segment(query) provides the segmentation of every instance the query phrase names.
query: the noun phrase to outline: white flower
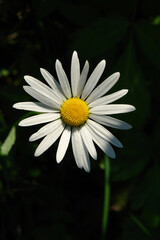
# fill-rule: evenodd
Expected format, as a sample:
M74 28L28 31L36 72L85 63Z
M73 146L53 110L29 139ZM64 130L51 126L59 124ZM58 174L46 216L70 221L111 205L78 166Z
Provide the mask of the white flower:
M84 168L88 173L90 170L90 164L89 153L93 159L97 159L97 152L95 146L95 142L110 158L115 158L115 153L111 145L112 144L120 148L123 146L116 137L102 125L119 129L131 129L130 125L118 119L108 116L109 115L130 112L135 110L135 106L124 104L110 104L127 94L128 90L124 89L105 96L103 95L110 90L118 80L120 75L118 72L113 74L96 87L97 84L105 68L106 63L104 59L98 64L86 82L89 69L89 64L87 60L80 74L80 64L77 54L74 50L72 57L71 66L71 87L65 72L59 60L57 60L55 65L59 83L58 83L48 71L44 69L40 69L41 73L48 84L46 85L35 78L28 76L23 77L30 86L24 86L24 90L39 102L20 102L13 105L14 108L42 113L35 116L29 117L19 122L19 126L31 126L44 123L47 123L29 138L29 141L34 141L43 137L43 139L35 151L35 156L39 156L43 153L60 137L56 157L58 163L62 161L68 147L70 140L71 140L74 157L79 168Z

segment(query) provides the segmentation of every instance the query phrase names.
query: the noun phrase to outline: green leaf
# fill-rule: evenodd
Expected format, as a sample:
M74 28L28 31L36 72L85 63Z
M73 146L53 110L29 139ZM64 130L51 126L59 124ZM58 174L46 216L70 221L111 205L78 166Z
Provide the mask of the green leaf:
M44 18L48 16L56 9L58 2L62 3L61 2L60 0L57 1L57 0L52 1L48 0L42 0L42 2L41 0L37 6L36 11L37 9L37 16L39 20Z
M148 178L150 181L148 185L146 187L150 186L150 191L148 196L143 206L143 210L142 214L144 219L146 219L147 224L151 227L154 228L160 225L160 187L160 166L156 163L148 172Z
M122 222L122 235L121 239L124 240L143 240L141 239L146 240L153 239L151 234L146 226L136 217L132 215L130 217L126 218L126 220Z
M10 73L9 70L4 68L5 69L1 69L0 72L0 77L5 77L9 76Z
M87 25L85 28L77 30L77 31L71 38L73 42L71 49L75 49L79 52L80 52L82 56L88 56L88 58L92 58L92 59L97 56L104 55L105 52L110 50L117 45L125 35L128 25L129 24L127 20L122 18L117 19L115 18L102 18L102 19Z
M98 14L97 10L94 5L90 4L89 4L86 2L83 3L81 2L75 4L75 2L72 3L72 2L61 1L59 5L58 3L58 9L63 16L71 22L78 25L83 26L81 25L86 26L86 21L87 23L87 24L91 22L97 18L98 18ZM59 1L58 2L59 4ZM89 13L91 14L88 14Z
M39 177L41 174L41 170L37 168L34 168L36 169L32 169L30 172L30 175L35 178Z
M145 227L143 223L142 225L142 222L135 216L131 214L130 216L131 218L138 226L147 236L151 238L152 237L150 233L146 227Z
M150 139L147 138L147 136L141 133L137 133L132 131L133 132L129 132L130 136L126 133L123 141L124 147L124 149L120 150L121 155L117 153L117 161L116 159L111 161L112 179L114 181L124 181L132 178L140 174L146 166L149 161L150 156L151 152L151 148ZM147 150L147 155L146 152L146 148Z
M157 68L160 69L160 43L159 45L160 39L160 33L159 35L160 30L160 26L158 25L154 25L147 22L140 22L140 23L135 25L135 28L136 38L139 45L144 54L148 57Z
M148 173L144 175L143 174L143 178L136 182L135 186L132 191L130 195L131 205L131 206L135 211L135 209L139 209L142 208L149 195L151 191L152 186L150 177L148 177Z
M132 124L137 128L141 128L145 125L150 113L150 98L149 89L147 88L147 84L144 73L142 71L139 65L138 60L136 57L135 47L133 42L131 39L128 43L124 52L121 56L120 58L115 65L114 68L115 71L120 71L121 75L120 79L116 85L117 90L122 88L129 89L129 92L125 98L126 100L127 98L127 103L134 105L136 107L136 111L122 116L125 120ZM124 103L124 99L121 99L122 103Z
M160 182L160 168L158 164L156 164L148 170L143 177L140 178L136 183L135 187L132 192L130 196L131 202L131 207L134 209L141 209L141 216L144 220L147 225L151 228L157 228L160 224L160 204L159 206L160 198L160 188L159 190Z
M136 176L141 173L146 166L149 160L151 153L152 147L153 147L151 139L142 131L148 119L150 112L150 99L149 90L147 89L146 80L138 64L135 52L135 48L132 40L130 40L123 54L120 58L115 65L114 70L119 70L121 74L121 78L120 79L114 88L117 90L123 88L129 88L129 93L120 102L134 105L136 107L136 111L132 113L125 114L117 117L128 122L133 126L133 130L125 132L123 132L123 141L124 148L123 150L119 150L120 154L117 154L118 161L111 160L112 178L115 181L124 181L132 178Z
M152 24L155 25L160 25L160 16L155 17L152 21Z
M0 154L3 156L7 156L9 153L11 149L15 142L16 138L16 130L15 126L13 126L10 131L7 137L2 145L1 144L0 150Z

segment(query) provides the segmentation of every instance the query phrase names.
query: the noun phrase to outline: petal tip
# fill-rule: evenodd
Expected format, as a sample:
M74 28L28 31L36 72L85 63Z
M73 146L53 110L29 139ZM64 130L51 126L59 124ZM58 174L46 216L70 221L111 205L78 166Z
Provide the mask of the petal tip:
M24 90L30 86L24 85L23 88Z
M29 141L31 142L34 141L33 136L33 135L29 137Z
M105 67L106 63L106 60L102 60L101 62Z
M58 164L63 160L63 156L62 155L58 153L58 150L56 156L56 161Z
M108 155L107 156L113 159L115 159L116 158L116 154L115 154L114 150Z
M12 107L16 109L17 107L17 103L15 103L15 105L14 103Z
M40 153L36 150L34 154L34 157L37 157L41 155L41 153Z
M117 74L117 75L118 80L120 76L120 72L115 73Z
M132 105L131 104L132 109L131 107L131 111L135 111L137 109Z
M110 158L115 159L116 157L115 152L114 155Z
M62 158L56 157L56 162L59 164L62 160Z
M129 130L133 128L129 123L128 126L126 129L127 130Z
M73 55L79 55L76 53L78 52L74 50L73 53Z
M123 145L120 143L118 147L121 148L123 148Z
M41 73L46 70L44 68L40 68L40 71Z
M124 89L124 90L126 94L130 91L128 89Z
M57 58L55 63L57 64L61 63L60 62Z
M24 78L27 83L28 78L30 78L30 76L28 75L24 75Z

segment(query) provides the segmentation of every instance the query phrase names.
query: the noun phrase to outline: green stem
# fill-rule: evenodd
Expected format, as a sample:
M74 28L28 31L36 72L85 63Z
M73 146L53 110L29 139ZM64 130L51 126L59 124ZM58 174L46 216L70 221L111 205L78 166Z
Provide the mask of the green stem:
M104 200L103 211L102 228L102 236L101 240L104 240L106 235L108 222L109 209L110 195L110 185L109 181L110 175L110 165L109 158L106 156L104 160L104 172L105 170L104 177Z

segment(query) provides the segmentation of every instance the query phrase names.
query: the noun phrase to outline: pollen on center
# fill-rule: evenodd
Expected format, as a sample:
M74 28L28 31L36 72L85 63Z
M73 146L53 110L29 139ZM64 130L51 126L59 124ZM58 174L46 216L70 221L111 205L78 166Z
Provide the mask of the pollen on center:
M89 116L89 108L86 102L81 99L73 97L65 101L62 105L60 110L61 114L61 117L63 121L67 124L71 126L77 127L84 124L87 120Z

